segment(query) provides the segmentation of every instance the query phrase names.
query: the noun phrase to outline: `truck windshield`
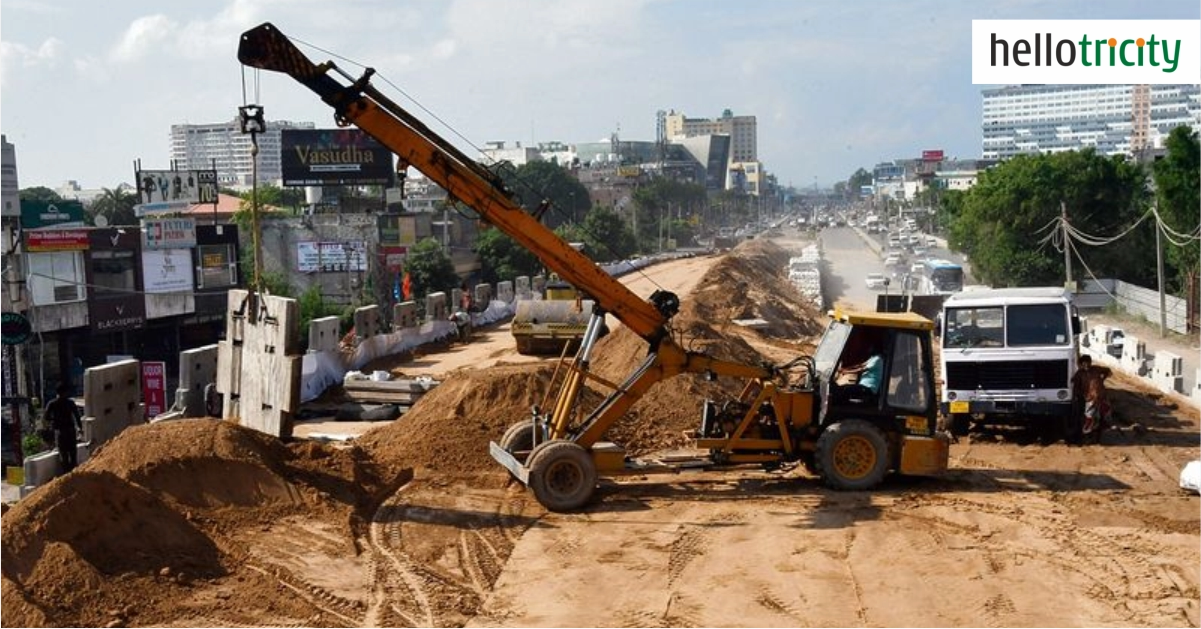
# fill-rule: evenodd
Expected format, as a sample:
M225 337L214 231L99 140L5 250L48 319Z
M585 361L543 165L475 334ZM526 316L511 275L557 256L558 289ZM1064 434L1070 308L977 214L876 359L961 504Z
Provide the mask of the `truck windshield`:
M945 324L944 347L951 348L992 347L1002 347L1004 343L1004 309L1000 306L948 308L945 314Z
M1068 330L1068 321L1065 304L1037 304L1035 305L1013 305L1008 307L1008 342L1009 346L1067 345L1070 341L1070 334Z

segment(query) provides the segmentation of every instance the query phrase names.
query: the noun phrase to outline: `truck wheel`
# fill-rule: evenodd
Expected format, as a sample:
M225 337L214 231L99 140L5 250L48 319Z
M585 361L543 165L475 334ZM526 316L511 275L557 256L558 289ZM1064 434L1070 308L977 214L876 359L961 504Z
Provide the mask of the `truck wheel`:
M868 422L861 420L848 420L828 426L818 439L816 445L816 461L821 477L827 486L840 490L865 490L873 487L882 481L890 466L889 450L886 438L880 429Z
M575 510L586 504L594 492L597 480L597 472L590 453L575 442L562 440L551 440L538 445L528 459L529 483L539 503L551 511L562 512Z
M529 420L522 420L512 425L505 431L500 439L499 444L503 449L512 454L521 451L528 452L533 449L535 444L536 426L534 422ZM544 441L544 435L538 435L538 442Z

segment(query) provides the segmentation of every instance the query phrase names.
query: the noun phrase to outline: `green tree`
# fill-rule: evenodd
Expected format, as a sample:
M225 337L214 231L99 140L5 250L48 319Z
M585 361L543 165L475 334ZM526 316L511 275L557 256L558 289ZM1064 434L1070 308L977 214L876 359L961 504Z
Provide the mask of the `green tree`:
M118 226L138 225L140 221L136 214L135 207L139 201L139 196L129 189L117 187L119 188L102 188L102 194L94 200L88 210L93 222L97 216L104 216L109 225Z
M566 169L554 163L546 161L532 161L515 168L500 168L500 175L506 186L514 193L517 200L529 212L534 213L545 205L546 209L541 217L543 224L553 228L565 223L581 221L591 206L588 190Z
M43 186L38 186L19 190L19 199L23 201L35 201L56 202L64 199L55 191Z
M706 195L703 187L696 184L660 178L638 188L632 198L634 203L633 211L637 212L637 230L634 235L643 251L657 251L660 247L660 237L667 238L668 222L690 218L706 206ZM745 207L742 202L738 207Z
M847 181L846 188L846 192L852 200L860 198L860 193L862 186L872 185L874 181L874 177L872 173L861 167L851 174Z
M486 229L478 234L475 247L481 263L481 275L485 282L511 281L518 276L527 276L536 274L541 267L539 259L527 249L499 229L492 227Z
M460 280L454 269L452 261L442 248L440 243L435 238L425 238L411 248L404 265L404 271L410 275L414 297L420 298L432 292L447 291L459 285Z
M951 227L951 244L969 255L977 278L997 286L1062 285L1065 275L1062 237L1045 239L1057 227L1063 203L1070 226L1098 241L1120 234L1137 221L1145 209L1145 171L1122 156L1100 156L1092 149L1051 154L1018 156L982 173L976 185L968 192L959 217ZM1154 277L1154 262L1144 255L1150 230L1136 230L1115 241L1096 246L1072 239L1074 279L1090 276L1114 277L1141 284Z
M1168 229L1179 234L1196 234L1200 218L1198 209L1201 205L1201 149L1199 145L1198 134L1187 126L1179 126L1172 131L1167 140L1165 157L1154 164L1153 170L1159 214ZM1179 292L1189 296L1196 295L1201 257L1201 245L1195 237L1182 246L1164 241L1165 259L1174 271L1175 284ZM1189 299L1190 307L1189 320L1195 322L1197 317L1195 299ZM1178 243L1184 242L1181 237L1171 236Z
M619 215L610 209L598 207L591 210L586 217L580 231L586 246L586 254L595 261L602 262L629 258L637 251L637 242L630 228Z

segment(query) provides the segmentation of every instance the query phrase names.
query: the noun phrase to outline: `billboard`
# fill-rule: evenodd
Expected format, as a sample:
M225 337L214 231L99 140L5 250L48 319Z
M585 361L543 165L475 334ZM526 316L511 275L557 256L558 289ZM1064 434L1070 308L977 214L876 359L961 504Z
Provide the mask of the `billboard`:
M944 150L922 150L922 162L941 162L944 158Z
M24 233L26 251L31 253L38 252L71 251L80 251L89 249L89 230L75 229L65 230L55 229L53 230L31 230Z
M348 185L384 185L391 184L395 176L391 151L361 130L348 128L328 130L281 129L281 165L283 186Z
M190 248L196 245L195 219L190 218L165 218L161 219L142 219L142 244L144 249Z
M297 261L298 271L307 273L320 271L325 272L367 271L366 247L364 241L331 242L303 241L297 243Z
M41 201L33 200L20 200L20 225L26 229L37 229L51 226L64 227L83 227L85 211L82 203L76 200Z
M194 282L191 249L148 249L142 251L142 264L144 292L151 293L192 292Z
M216 170L162 171L148 171L140 170L136 172L138 184L140 204L135 207L135 214L140 217L152 214L170 213L184 211L192 204L216 204L218 199L218 188Z
M162 361L142 361L140 365L141 369L143 400L145 405L144 416L149 419L153 418L167 410L166 399L166 363Z

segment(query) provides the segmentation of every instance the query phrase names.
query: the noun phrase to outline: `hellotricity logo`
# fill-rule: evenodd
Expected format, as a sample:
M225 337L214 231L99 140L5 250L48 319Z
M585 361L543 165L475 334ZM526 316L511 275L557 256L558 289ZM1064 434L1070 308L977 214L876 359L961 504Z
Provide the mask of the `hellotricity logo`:
M1201 82L1201 20L978 20L973 22L973 83L996 84L1028 83L1125 84L1134 83L1157 84L1192 84Z

